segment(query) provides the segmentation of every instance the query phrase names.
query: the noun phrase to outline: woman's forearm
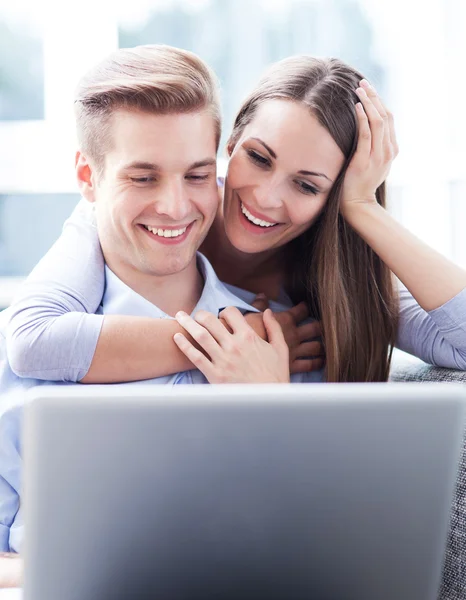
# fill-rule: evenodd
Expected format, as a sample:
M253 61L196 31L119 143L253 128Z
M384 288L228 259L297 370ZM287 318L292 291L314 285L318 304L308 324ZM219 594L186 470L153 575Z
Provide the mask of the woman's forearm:
M127 382L150 379L173 374L194 368L192 364L177 347L173 340L174 333L182 332L186 334L176 320L168 319L155 319L143 317L105 315L104 320L90 368L80 383L112 383Z
M378 255L407 288L418 303L424 310L430 311L441 306L450 300L466 287L466 271L449 260L423 242L394 219L384 208L377 204L365 203L356 203L345 209L344 218Z
M116 315L105 315L102 327L90 368L80 382L90 384L130 382L165 376L195 368L173 341L173 336L177 333L183 333L198 349L202 350L176 320ZM247 322L262 339L267 338L262 319L262 313L250 313L245 316ZM220 322L228 328L221 317Z

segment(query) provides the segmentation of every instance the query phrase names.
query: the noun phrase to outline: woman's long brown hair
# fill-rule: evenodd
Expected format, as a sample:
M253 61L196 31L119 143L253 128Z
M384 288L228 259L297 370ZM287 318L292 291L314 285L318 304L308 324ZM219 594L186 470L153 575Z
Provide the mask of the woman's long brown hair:
M321 321L326 355L326 380L330 382L384 381L388 379L392 350L396 336L398 308L398 299L391 272L379 257L345 221L339 211L343 179L357 146L358 128L355 105L359 100L355 92L363 76L355 70L337 59L318 59L307 56L295 56L276 63L265 75L243 105L236 118L229 146L234 146L246 125L251 121L259 105L269 99L283 99L304 103L322 126L326 128L345 156L345 163L329 194L325 207L316 222L303 234L288 244L286 249L289 267L288 291L295 302L306 299L312 316ZM377 201L385 207L385 183L376 190Z

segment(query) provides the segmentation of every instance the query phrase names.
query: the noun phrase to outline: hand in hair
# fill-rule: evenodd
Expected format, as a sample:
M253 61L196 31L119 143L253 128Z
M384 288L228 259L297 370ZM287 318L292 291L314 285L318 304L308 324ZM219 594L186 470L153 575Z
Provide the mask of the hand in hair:
M289 352L280 327L270 309L266 310L263 316L264 324L269 342L263 340L249 325L238 309L234 307L229 307L220 314L226 326L212 314L201 310L192 318L184 312L177 313L176 318L180 324L195 341L202 351L196 348L183 334L179 333L174 336L174 341L195 367L201 371L210 383L286 383L290 382L289 371Z
M351 215L351 210L361 204L377 204L376 192L388 175L392 162L399 152L395 134L393 116L386 108L374 89L366 80L362 80L356 92L361 102L356 105L356 113L358 121L359 133L356 151L349 165L344 178L340 209L345 218Z

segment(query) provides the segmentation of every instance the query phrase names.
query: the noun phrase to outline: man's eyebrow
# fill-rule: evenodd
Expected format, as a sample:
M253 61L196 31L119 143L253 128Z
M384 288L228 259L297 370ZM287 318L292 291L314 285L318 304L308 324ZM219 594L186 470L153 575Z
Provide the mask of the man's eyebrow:
M194 163L187 169L190 170L207 166L215 166L217 162L215 158L208 158L201 160Z
M158 171L160 170L159 166L155 164L150 162L140 161L135 161L133 162L128 164L123 167L123 169L128 170L132 169L147 170Z
M143 161L136 161L124 166L123 170L142 170L159 171L162 169L157 164L149 162ZM197 161L189 166L187 170L190 170L207 166L216 165L216 159L211 157L198 161Z
M326 179L330 182L333 183L333 181L327 176L323 173L316 172L303 170L299 170L301 171L298 171L298 174L304 175L308 175L322 177Z

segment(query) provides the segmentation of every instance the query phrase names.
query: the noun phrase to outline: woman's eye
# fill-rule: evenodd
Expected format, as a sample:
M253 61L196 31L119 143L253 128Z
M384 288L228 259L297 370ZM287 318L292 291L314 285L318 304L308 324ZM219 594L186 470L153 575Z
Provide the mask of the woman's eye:
M247 153L251 160L260 166L269 166L270 164L270 160L264 157L253 150L248 150Z
M296 181L296 183L302 192L306 194L310 194L317 195L319 192L319 190L313 186L312 186L305 182L301 181Z
M155 181L155 178L153 177L147 176L149 177L131 178L130 178L133 183L142 184L146 184Z

